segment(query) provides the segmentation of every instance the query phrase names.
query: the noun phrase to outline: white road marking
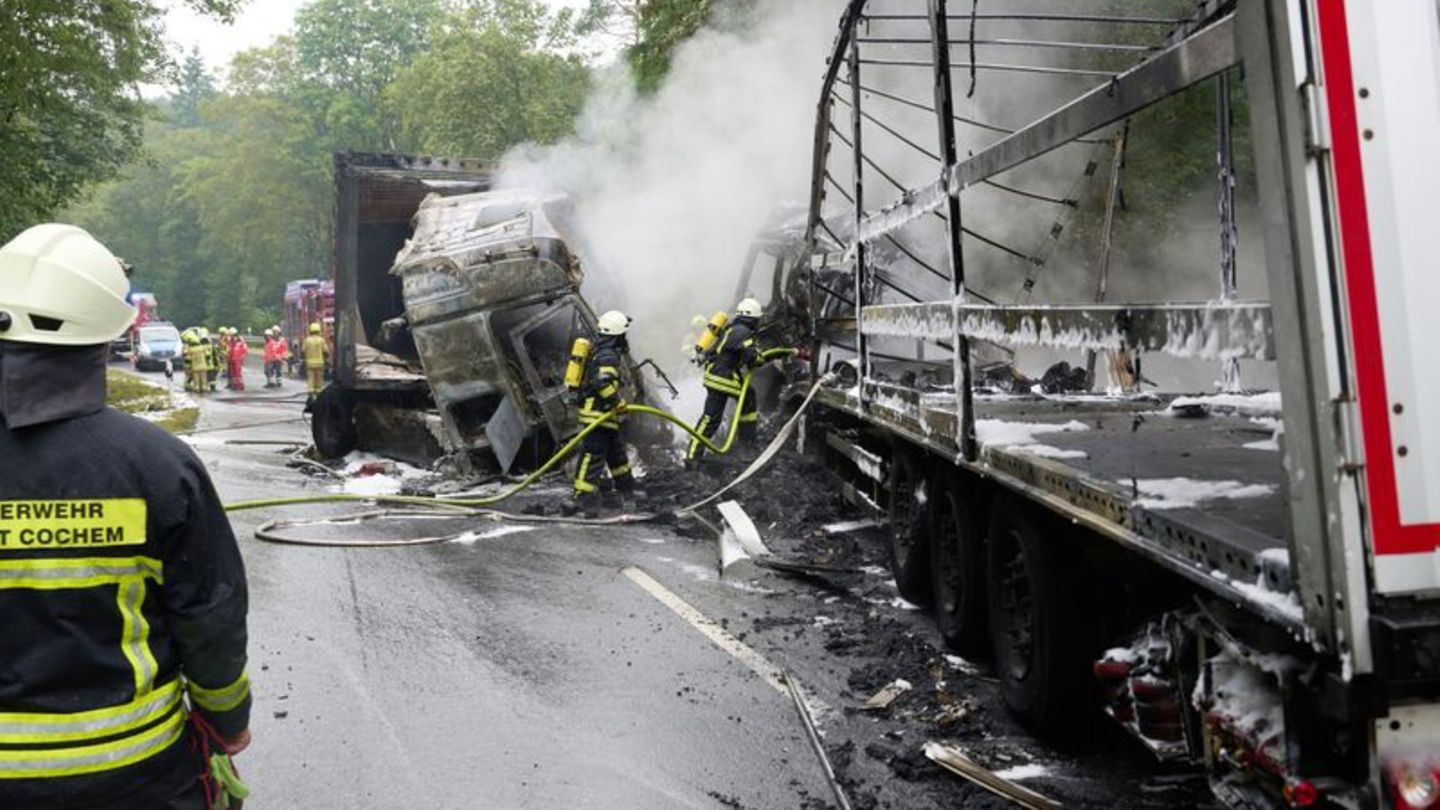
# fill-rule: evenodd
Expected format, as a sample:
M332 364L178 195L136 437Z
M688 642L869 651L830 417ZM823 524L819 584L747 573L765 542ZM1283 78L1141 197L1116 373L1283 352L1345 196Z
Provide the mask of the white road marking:
M671 610L704 635L714 644L752 670L783 696L789 698L789 693L780 674L781 670L762 655L741 641L639 568L628 567L623 570L624 575Z

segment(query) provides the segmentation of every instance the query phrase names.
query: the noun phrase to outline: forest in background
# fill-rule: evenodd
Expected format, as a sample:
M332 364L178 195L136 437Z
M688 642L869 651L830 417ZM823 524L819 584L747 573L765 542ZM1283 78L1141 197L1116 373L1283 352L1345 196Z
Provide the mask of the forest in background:
M178 323L258 327L276 321L285 281L328 275L332 208L331 153L345 149L497 159L519 142L551 143L570 134L590 89L600 49L618 50L641 89L657 86L676 45L705 24L713 0L593 0L587 8L555 10L539 0L315 0L297 11L291 30L265 46L238 53L221 77L210 74L196 51L174 58L166 53L162 3L152 0L17 0L16 11L0 28L0 166L7 179L0 197L0 243L34 222L60 218L84 226L135 266L134 286L158 294L165 316ZM191 7L221 19L232 19L244 0L186 0ZM139 98L141 85L165 87L158 98Z

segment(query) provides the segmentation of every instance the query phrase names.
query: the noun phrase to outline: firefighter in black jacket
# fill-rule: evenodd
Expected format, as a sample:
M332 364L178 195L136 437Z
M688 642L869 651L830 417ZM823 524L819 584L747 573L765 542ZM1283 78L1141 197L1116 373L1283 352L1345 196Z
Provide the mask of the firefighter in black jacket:
M707 391L704 409L695 430L708 439L714 436L723 420L728 402L741 396L744 376L763 362L757 336L762 309L756 298L746 298L737 305L735 317L727 324L712 347L697 358L704 368L703 384ZM758 407L753 392L747 392L743 400L737 405L739 409L737 442L743 444L752 443L758 434ZM697 462L706 450L699 440L692 438L687 455L687 462Z
M210 764L201 751L222 757L249 744L250 693L246 669L246 581L236 542L204 467L186 445L150 423L105 407L105 371L109 344L132 322L135 312L124 300L128 284L115 257L87 233L70 225L48 224L30 228L0 249L0 621L0 806L7 810L67 808L206 808L216 786L201 775Z
M603 314L598 321L598 336L586 360L579 396L579 421L582 428L603 420L602 426L589 433L582 441L582 453L574 484L574 500L577 505L596 493L601 463L605 465L616 490L621 493L634 492L634 480L618 417L603 419L606 414L624 403L621 393L622 381L621 369L628 346L626 335L631 319L621 312L612 310Z

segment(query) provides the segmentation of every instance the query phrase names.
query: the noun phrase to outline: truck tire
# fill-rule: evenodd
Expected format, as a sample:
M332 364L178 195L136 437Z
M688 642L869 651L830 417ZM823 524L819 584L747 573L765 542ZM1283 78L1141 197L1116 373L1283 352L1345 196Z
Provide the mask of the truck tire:
M988 607L995 672L1000 679L1002 696L1013 714L1035 732L1054 736L1066 734L1093 700L1093 688L1083 653L1086 611L1076 595L1080 584L1071 548L1064 543L1063 528L1033 506L1007 496L993 505L986 554Z
M356 449L358 438L353 412L353 405L347 392L334 384L326 387L317 395L312 407L312 434L315 447L323 458L341 458Z
M929 488L936 503L931 511L932 527L930 534L930 566L935 618L940 635L948 647L963 655L972 656L985 652L987 642L984 549L982 529L977 524L973 490L966 487L952 475L937 475Z
M898 448L893 455L889 473L890 567L900 595L915 605L929 606L931 598L929 562L930 497L922 465L913 453Z

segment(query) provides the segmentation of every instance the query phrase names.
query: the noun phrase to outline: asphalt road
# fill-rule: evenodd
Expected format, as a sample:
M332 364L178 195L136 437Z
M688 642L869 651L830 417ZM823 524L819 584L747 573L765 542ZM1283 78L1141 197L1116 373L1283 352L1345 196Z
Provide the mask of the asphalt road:
M1025 764L1041 777L1025 783L1075 806L1183 806L1192 802L1173 793L1191 778L1159 774L1125 745L1106 742L1099 751L1059 753L1026 736L1007 719L984 672L940 656L928 618L897 601L888 574L872 565L861 580L838 586L794 580L743 563L719 578L716 542L702 533L664 526L516 528L515 524L471 521L474 542L400 548L310 548L262 543L251 536L269 518L330 515L360 507L334 505L232 513L249 574L254 744L238 761L257 808L774 808L831 806L829 789L788 697L761 673L787 667L805 684L827 745L858 807L1000 807L1005 803L926 764L917 752L926 738L948 736L973 742L976 758L998 768ZM335 491L334 481L286 467L288 453L308 440L308 427L298 420L304 384L290 379L279 392L256 387L258 368L248 392L205 396L197 435L190 437L225 501ZM941 733L922 710L877 716L856 711L876 678L888 680L914 652L969 706L969 717ZM433 534L457 530L450 522L327 527L340 537ZM558 479L529 497L528 504L556 503L567 493ZM900 645L873 646L881 633Z

